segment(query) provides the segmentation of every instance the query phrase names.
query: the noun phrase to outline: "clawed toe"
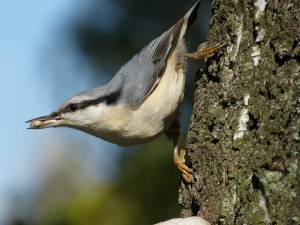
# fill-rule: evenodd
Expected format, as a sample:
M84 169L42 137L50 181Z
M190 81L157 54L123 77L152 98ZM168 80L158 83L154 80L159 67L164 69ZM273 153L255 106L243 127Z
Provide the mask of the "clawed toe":
M187 183L191 183L193 180L193 170L186 165L185 162L185 150L180 150L179 155L178 152L174 154L174 162L177 167L181 172L181 174L183 178Z
M191 183L193 180L193 170L188 167L186 166L188 165L182 164L178 164L177 167L181 172L181 174L183 178L187 183Z
M222 48L226 45L226 44L222 42L216 43L212 43L206 42L201 44L200 44L198 48L197 52L191 53L187 53L186 56L188 58L196 60L206 60L211 57Z

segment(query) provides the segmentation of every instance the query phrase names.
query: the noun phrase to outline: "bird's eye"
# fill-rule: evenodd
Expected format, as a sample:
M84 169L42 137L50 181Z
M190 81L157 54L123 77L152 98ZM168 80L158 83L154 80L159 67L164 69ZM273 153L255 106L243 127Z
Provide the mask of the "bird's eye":
M78 104L74 103L70 103L72 104L69 104L68 109L68 111L73 112L77 110L78 108Z

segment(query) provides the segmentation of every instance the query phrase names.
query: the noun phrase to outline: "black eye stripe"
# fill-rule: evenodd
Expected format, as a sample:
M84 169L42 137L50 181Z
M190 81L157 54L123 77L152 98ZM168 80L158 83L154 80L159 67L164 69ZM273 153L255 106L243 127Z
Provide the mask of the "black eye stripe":
M117 92L115 92L105 97L107 98L105 100L108 105L113 104L117 102L121 94L121 92L119 91Z
M106 102L108 105L116 103L118 101L120 94L120 92L118 91L106 96L102 96L96 99L88 100L83 101L78 103L72 103L68 104L65 108L60 111L61 112L74 112L78 110L83 109L89 106L96 105L102 102Z
M91 100L87 100L80 103L80 109L82 109L92 105L96 105L104 101L105 99L105 97L101 97L96 99Z

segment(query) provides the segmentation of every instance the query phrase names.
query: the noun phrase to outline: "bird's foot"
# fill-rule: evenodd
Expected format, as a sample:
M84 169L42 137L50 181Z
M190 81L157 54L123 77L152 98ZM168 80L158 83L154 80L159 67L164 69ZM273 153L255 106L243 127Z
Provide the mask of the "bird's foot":
M186 56L188 58L196 60L205 60L205 61L211 57L222 48L226 45L224 42L215 43L205 42L201 44L200 44L197 50L197 52L191 53L187 53Z
M174 162L177 167L181 172L181 174L183 178L187 183L191 183L193 180L193 170L186 165L185 162L185 157L186 151L182 149L183 150L180 150L178 154L177 150L174 154Z

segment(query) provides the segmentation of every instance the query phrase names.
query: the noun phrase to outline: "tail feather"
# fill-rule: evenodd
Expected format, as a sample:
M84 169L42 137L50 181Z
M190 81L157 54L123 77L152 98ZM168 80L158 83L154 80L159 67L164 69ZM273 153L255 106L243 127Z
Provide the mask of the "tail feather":
M187 21L187 29L191 28L190 27L194 22L197 17L198 11L199 5L200 7L201 0L200 0L196 2L189 11L188 11L184 17L184 20Z
M180 36L181 38L184 37L184 36L186 32L194 22L196 18L198 13L198 9L200 5L201 1L200 0L196 2L192 7L179 22L181 23L181 27ZM177 24L175 26L179 24L177 22Z
M147 56L150 56L154 62L155 62L161 59L166 59L169 55L170 51L171 53L175 47L180 39L183 38L188 28L192 25L195 20L197 16L197 12L201 2L202 1L198 0L185 15L185 16L180 19L177 23L168 30L158 37L151 42L147 48L145 48L145 53L143 53Z

